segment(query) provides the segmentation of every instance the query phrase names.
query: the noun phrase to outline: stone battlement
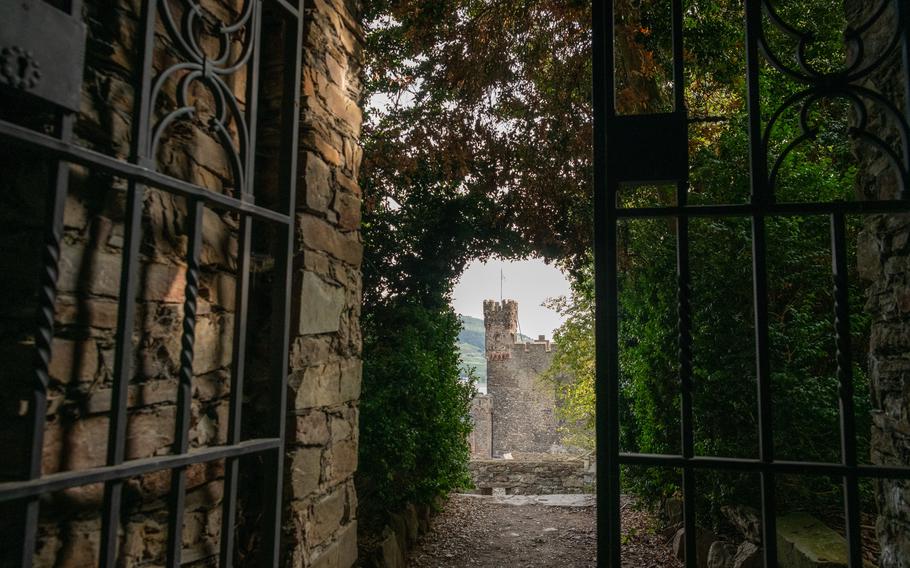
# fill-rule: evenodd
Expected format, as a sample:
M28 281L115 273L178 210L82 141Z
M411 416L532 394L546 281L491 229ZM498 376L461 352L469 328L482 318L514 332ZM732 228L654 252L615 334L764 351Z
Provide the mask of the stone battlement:
M516 350L519 352L551 352L553 345L548 339L543 341L538 341L518 343L516 345Z
M509 352L518 339L518 303L513 300L505 300L501 302L493 300L487 300L483 303L485 334L485 351L488 360L497 360L500 354Z
M483 302L483 310L485 318L486 319L499 313L508 314L512 314L517 317L518 304L516 300L507 299L500 301L490 299Z

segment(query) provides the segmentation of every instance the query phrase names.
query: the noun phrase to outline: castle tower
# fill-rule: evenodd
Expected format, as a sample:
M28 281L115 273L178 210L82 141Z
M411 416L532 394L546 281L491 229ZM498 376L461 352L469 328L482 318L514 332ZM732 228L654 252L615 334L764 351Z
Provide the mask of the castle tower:
M510 357L512 349L518 338L518 303L513 300L505 300L500 302L493 300L485 300L483 306L485 333L485 352L487 360L501 360Z
M556 404L555 389L539 380L540 375L549 368L553 354L550 342L542 338L537 341L518 342L518 303L513 300L498 301L486 300L483 304L485 331L485 348L487 363L487 390L491 405L491 453L495 458L511 452L543 453L551 451L554 446L559 444L559 438L554 410Z

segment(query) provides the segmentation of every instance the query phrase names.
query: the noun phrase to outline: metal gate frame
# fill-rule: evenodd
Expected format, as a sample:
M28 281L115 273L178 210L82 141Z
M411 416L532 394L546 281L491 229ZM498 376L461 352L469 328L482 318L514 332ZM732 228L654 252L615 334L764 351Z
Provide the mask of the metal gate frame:
M685 566L696 567L695 476L699 470L741 471L760 474L764 567L777 567L776 524L775 475L791 474L842 477L850 568L862 568L858 479L863 478L910 479L910 468L859 464L857 459L850 343L845 216L849 214L890 214L910 212L910 7L905 0L893 0L900 21L888 55L901 51L907 108L898 109L879 95L875 102L888 106L902 133L902 156L865 130L859 134L889 154L904 182L899 200L814 203L776 203L773 193L774 174L780 161L770 171L759 97L760 58L805 86L803 92L787 104L795 104L812 97L876 97L855 82L884 65L886 56L839 74L817 74L787 67L765 43L764 17L785 34L802 42L810 39L781 20L770 0L745 0L746 62L749 122L751 199L747 204L693 206L686 203L688 168L683 58L683 0L672 0L674 112L648 115L620 116L615 109L614 44L614 2L593 0L594 156L596 321L596 391L597 431L598 565L621 567L620 496L620 465L632 465L680 469L682 473ZM766 219L794 215L828 216L830 220L834 290L836 344L840 402L841 463L817 463L775 460L772 422L766 251ZM759 459L695 456L693 435L690 279L688 226L691 217L734 217L751 219L758 407ZM678 354L682 455L646 455L621 452L619 437L618 221L636 218L676 218L677 231ZM618 208L619 184L626 182L675 182L677 205L664 207ZM882 0L880 10L887 9L892 0Z
M28 406L31 435L23 480L0 483L0 501L23 504L21 544L17 562L24 568L31 567L36 541L40 497L55 491L104 482L100 566L116 566L123 489L126 478L162 470L172 471L167 544L167 566L180 566L187 466L225 459L225 471L220 566L232 566L240 458L259 454L265 459L265 514L263 522L263 565L278 566L282 511L291 278L293 246L302 34L304 15L303 0L246 0L236 23L220 23L219 33L229 45L231 35L244 30L244 48L236 61L228 56L210 59L192 37L193 20L203 13L196 0L183 0L186 11L178 23L165 0L143 0L139 27L137 71L130 156L125 161L74 144L75 108L59 104L66 86L52 83L48 100L57 103L54 134L50 135L0 119L0 138L5 144L38 153L52 160L46 211L43 266L41 271L35 359ZM42 475L42 449L46 414L59 256L71 164L78 164L128 180L126 218L119 298L112 401L106 466ZM189 236L178 389L176 439L171 454L127 461L125 453L128 412L127 391L133 372L133 331L143 202L146 186L186 198L192 224ZM227 444L191 450L188 444L195 320L202 239L203 212L208 207L236 213L241 221ZM233 160L237 194L230 196L157 172L155 148L159 137L170 122L193 114L193 106L178 92L178 108L163 118L155 118L155 98L165 79L183 71L206 83L222 105L212 127ZM241 417L250 269L252 222L267 222L276 228L274 241L275 275L272 292L271 344L277 346L270 362L270 379L275 411L268 429L272 436L241 440ZM263 9L269 9L284 25L282 96L277 210L255 204L254 171L261 28ZM183 60L158 74L152 69L156 43L156 21L161 23ZM246 107L243 111L222 78L247 68ZM43 0L16 0L55 20L61 16ZM83 0L67 0L63 15L81 22ZM234 120L241 146L235 149L227 129L229 120ZM0 18L0 26L20 26L16 17ZM34 81L8 85L27 92ZM65 38L41 38L46 42L62 42ZM44 61L45 68L54 66L52 61Z

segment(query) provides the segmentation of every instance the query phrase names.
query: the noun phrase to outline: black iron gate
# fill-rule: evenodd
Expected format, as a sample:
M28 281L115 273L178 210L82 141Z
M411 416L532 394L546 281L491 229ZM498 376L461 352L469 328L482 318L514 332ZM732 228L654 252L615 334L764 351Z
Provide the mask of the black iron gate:
M910 112L860 84L890 58L903 59L901 76L904 95L910 103L910 8L905 0L883 0L871 18L896 17L895 32L879 56L864 59L861 34L867 26L857 26L847 38L860 44L854 62L836 73L816 73L805 60L804 46L813 39L786 23L769 0L745 0L746 75L749 122L751 199L746 204L688 205L688 127L690 119L685 108L683 54L684 0L672 0L672 76L675 110L661 114L622 116L616 109L614 58L614 2L594 2L595 214L597 357L597 448L601 466L598 471L598 555L601 565L621 567L620 482L621 465L681 469L686 566L696 566L695 479L699 471L712 470L748 472L760 475L764 566L777 567L776 523L775 475L793 474L842 478L850 567L862 567L858 481L867 478L910 479L910 468L862 465L857 456L852 371L848 356L850 344L845 215L904 213L910 211ZM841 463L811 463L775 459L772 419L767 277L767 221L777 216L826 216L830 223L834 292L836 342L840 405ZM743 218L751 220L759 448L758 459L696 455L693 438L692 311L690 292L689 220L693 218ZM623 452L620 446L619 386L618 224L626 219L661 218L675 220L677 248L678 383L681 412L681 455L646 455ZM775 200L773 188L777 165L769 158L759 90L760 68L766 63L803 86L785 104L806 105L825 97L842 97L854 104L860 118L856 134L889 156L902 184L898 200L784 204ZM673 184L676 202L675 206L619 207L620 184ZM866 104L871 101L889 114L900 134L900 148L895 149L866 129ZM773 26L800 44L795 67L790 67L769 48L765 30ZM831 2L831 9L842 9L841 2Z
M266 489L261 538L262 565L277 566L281 519L292 246L294 242L293 225L303 8L301 0L245 0L235 21L220 21L196 1L143 0L136 30L136 69L129 159L121 159L77 144L73 137L79 109L86 38L82 1L1 0L0 9L0 85L7 100L18 100L36 116L49 110L53 118L31 127L9 120L0 120L0 147L44 156L51 161L43 265L41 275L33 376L3 379L32 382L27 411L31 426L27 471L17 480L0 483L0 503L20 503L23 518L14 523L22 533L3 537L20 549L13 562L25 568L33 563L41 497L56 491L98 483L104 483L100 565L116 566L124 485L127 478L163 470L171 472L167 565L180 566L187 467L224 459L225 469L220 566L233 565L240 458L261 455ZM42 453L63 219L72 163L128 181L113 380L106 465L90 469L42 475ZM149 187L185 198L189 221L184 316L182 329L175 444L170 455L128 460L125 453L128 412L127 390L133 373L133 336L143 199ZM239 248L227 444L191 450L188 442L195 333L204 212L207 208L234 213L239 221ZM251 233L254 220L273 227L272 342L276 347L270 363L269 379L273 413L265 437L241 438L241 416L251 263ZM231 195L158 172L157 147L163 133L172 122L193 118L196 110L188 94L192 82L203 84L215 101L216 112L206 125L228 154L236 187ZM279 142L267 148L279 165L275 207L257 206L254 176L262 38L265 18L279 26L269 31L284 39L269 63L283 67L272 88L281 88ZM175 107L163 112L157 98L167 80L179 80ZM241 102L226 81L242 70L247 85ZM199 42L198 33L203 26L214 38L217 56ZM155 59L165 43L174 58Z

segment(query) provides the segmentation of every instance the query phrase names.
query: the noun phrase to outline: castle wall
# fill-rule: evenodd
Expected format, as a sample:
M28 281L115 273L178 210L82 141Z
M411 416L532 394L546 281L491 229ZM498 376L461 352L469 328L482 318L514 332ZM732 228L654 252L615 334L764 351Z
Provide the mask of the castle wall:
M550 366L553 356L552 344L544 340L528 343L517 343L518 333L518 303L511 300L500 302L488 300L483 303L486 338L487 374L487 391L492 400L492 456L497 457L510 452L542 453L551 451L559 442L555 413L556 399L554 388L546 384L539 378Z
M470 412L471 417L474 427L469 437L469 441L472 459L482 459L492 457L492 398L488 395L476 395L472 401Z
M549 452L559 441L555 412L556 400L554 388L542 382L540 376L549 368L553 355L550 345L541 343L514 344L508 356L488 360L488 394L493 398L492 451L494 456L500 456L508 452Z

